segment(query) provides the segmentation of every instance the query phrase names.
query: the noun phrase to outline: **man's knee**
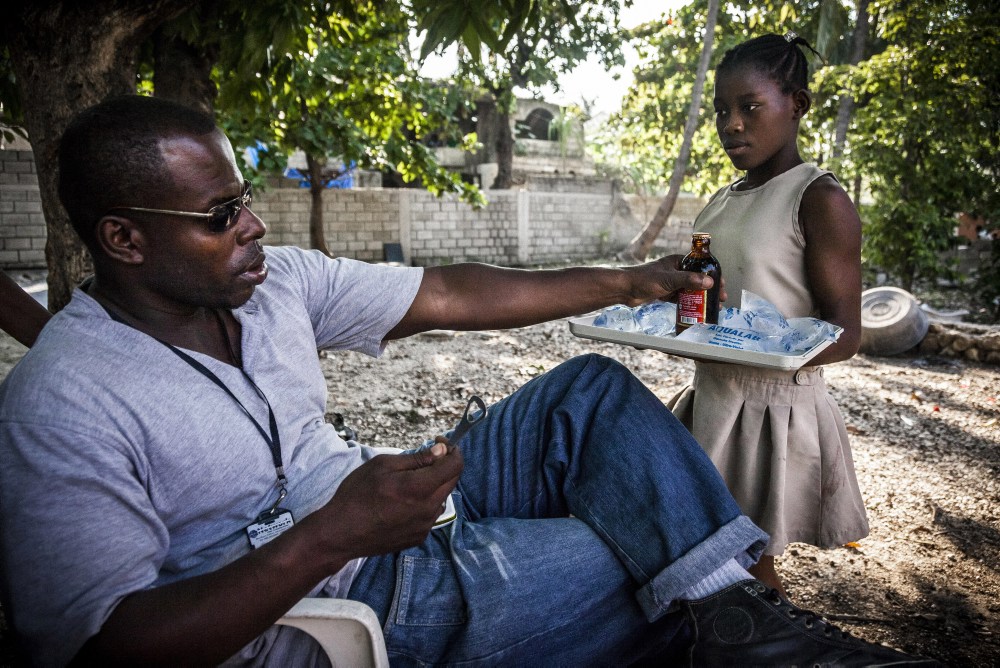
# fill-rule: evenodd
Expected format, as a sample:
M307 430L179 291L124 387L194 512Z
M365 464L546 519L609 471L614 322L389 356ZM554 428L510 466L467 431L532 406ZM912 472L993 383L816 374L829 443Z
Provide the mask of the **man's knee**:
M615 374L632 375L631 371L615 359L596 353L587 353L572 358L560 364L555 368L572 368L582 372L587 369L591 369L595 372L599 373L608 372Z
M574 394L586 395L603 394L615 395L642 383L629 369L616 360L597 353L588 353L571 358L561 363L536 380L549 388L562 387Z

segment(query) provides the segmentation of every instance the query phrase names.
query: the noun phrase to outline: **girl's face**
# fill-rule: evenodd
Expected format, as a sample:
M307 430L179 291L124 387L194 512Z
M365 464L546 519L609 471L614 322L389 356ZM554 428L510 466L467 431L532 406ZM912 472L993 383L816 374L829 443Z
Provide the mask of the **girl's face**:
M796 143L799 121L810 105L809 92L802 90L789 94L783 93L778 83L753 66L743 66L717 74L714 103L717 132L726 153L737 168L748 172L757 171L767 178L778 174L801 162Z

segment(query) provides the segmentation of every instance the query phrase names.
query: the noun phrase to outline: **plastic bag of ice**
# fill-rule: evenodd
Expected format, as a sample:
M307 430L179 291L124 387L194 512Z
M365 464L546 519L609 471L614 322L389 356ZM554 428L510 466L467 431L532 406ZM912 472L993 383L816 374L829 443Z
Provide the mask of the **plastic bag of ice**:
M676 320L676 304L655 300L638 306L632 311L639 330L643 333L656 336L667 336L674 331Z
M624 332L633 332L638 331L639 327L634 316L633 308L620 304L606 308L597 316L593 322L593 326L604 327Z
M655 300L633 308L619 304L604 309L593 321L594 326L609 328L624 332L639 332L656 336L667 336L674 331L676 319L676 304Z
M697 341L734 349L769 353L802 354L822 342L836 340L838 336L835 325L812 317L786 319L773 304L752 292L743 290L741 308L730 307L721 312L718 325L695 325L676 337L680 340Z
M720 310L718 324L734 327L738 327L742 324L741 315L741 310L737 307L727 307L727 308Z
M705 343L731 349L758 352L764 352L764 342L766 337L759 333L743 328L733 327L722 324L715 324L701 323L690 327L677 336L677 340Z
M756 294L743 289L741 299L741 306L739 312L740 327L764 334L780 336L787 332L789 326L787 321L775 305Z
M825 341L835 341L839 336L834 325L825 321L810 317L788 319L789 331L782 339L783 352L802 353Z

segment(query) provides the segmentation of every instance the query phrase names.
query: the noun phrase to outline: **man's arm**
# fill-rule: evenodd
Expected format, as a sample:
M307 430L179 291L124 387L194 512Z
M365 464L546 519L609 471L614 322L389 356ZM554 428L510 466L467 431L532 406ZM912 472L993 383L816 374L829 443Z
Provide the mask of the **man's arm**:
M676 269L682 256L676 255L638 266L618 268L580 267L555 270L520 270L473 263L426 268L420 288L407 314L387 335L386 339L396 339L431 329L480 330L519 327L587 312L620 303L632 306L655 299L667 300L680 288L703 289L711 286L712 280L706 276Z
M43 327L52 316L49 312L5 273L0 272L0 328L24 345L30 347L34 342Z
M76 657L78 663L164 665L217 664L227 659L269 627L326 576L332 575L354 558L392 552L418 544L425 540L462 470L461 452L442 443L422 453L377 456L348 475L326 506L304 518L276 539L217 571L161 587L135 592L121 601L96 636L92 637Z
M845 328L839 340L814 358L809 364L820 365L849 359L857 353L860 344L861 330L860 304L861 298L861 222L853 203L839 184L830 178L822 178L810 185L805 192L800 209L800 218L806 238L805 258L810 289L819 310L819 318Z

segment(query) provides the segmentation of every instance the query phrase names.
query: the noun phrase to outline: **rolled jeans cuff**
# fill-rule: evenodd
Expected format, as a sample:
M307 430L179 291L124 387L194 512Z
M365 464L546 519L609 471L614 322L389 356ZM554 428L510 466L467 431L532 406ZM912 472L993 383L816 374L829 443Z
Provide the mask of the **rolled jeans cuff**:
M676 608L676 601L682 593L717 570L731 558L735 558L742 567L747 568L758 561L770 537L755 525L748 517L741 515L732 520L660 572L637 592L636 597L647 618L651 623Z

